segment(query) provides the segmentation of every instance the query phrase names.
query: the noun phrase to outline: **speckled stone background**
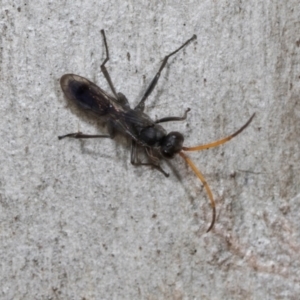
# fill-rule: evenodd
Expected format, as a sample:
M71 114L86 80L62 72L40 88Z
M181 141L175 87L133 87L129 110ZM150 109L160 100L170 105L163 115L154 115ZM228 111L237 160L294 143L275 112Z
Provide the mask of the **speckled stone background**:
M68 0L64 1L0 1L0 167L0 299L9 299L244 299L299 299L300 289L300 163L300 10L299 1L223 1L96 1ZM235 131L256 111L254 122L240 135L224 146L189 155L205 175L216 199L217 217L215 228L207 235L206 230L211 218L211 211L206 193L198 180L179 157L162 165L170 174L169 178L147 167L134 168L130 163L130 142L121 136L111 140L58 140L56 136L79 130L85 133L105 133L106 129L98 120L89 118L65 99L60 88L59 79L64 73L75 73L88 78L109 91L108 85L100 72L100 65L105 56L100 29L106 30L111 59L107 66L117 90L125 94L133 106L137 103L157 70L163 57L195 33L199 37L170 61L148 102L146 111L153 119L173 115L181 115L188 106L192 109L186 121L165 124L166 129L184 132L186 145L195 145L212 141Z

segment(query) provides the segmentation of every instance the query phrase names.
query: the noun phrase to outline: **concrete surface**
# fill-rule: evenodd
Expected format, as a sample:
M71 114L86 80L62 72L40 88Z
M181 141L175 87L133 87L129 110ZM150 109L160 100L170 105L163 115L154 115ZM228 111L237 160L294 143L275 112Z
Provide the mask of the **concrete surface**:
M0 121L1 126L0 165L0 299L264 299L298 299L300 292L300 224L299 220L300 196L300 136L300 8L297 0L279 1L89 1L74 0L70 1L1 1L1 24ZM185 133L185 145L195 145L211 141L231 133L242 125L256 111L256 116L250 127L228 144L216 149L190 154L195 163L204 173L216 199L217 217L215 228L209 233L205 232L210 221L211 212L207 196L198 180L179 157L163 165L170 173L168 180L155 170L131 167L129 156L129 142L120 136L114 140L58 140L56 136L79 130L86 133L106 133L98 120L90 119L67 102L59 86L59 78L65 73L75 73L88 78L109 91L99 68L105 54L100 31L103 27L106 31L111 58L107 66L117 89L127 95L132 105L136 104L160 65L161 58L194 34L199 37L169 62L156 89L147 102L147 113L154 118L182 114L187 107L193 108L186 122L174 122L164 125L169 130L178 130Z

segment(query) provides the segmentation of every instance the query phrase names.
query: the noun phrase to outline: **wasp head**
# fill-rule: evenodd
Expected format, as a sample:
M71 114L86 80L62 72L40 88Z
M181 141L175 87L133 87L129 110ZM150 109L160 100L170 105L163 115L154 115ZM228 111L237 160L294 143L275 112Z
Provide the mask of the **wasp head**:
M173 158L174 155L178 153L182 150L182 146L184 139L183 135L181 133L177 132L171 132L168 134L162 139L161 144L161 148L160 150L162 155L167 158Z

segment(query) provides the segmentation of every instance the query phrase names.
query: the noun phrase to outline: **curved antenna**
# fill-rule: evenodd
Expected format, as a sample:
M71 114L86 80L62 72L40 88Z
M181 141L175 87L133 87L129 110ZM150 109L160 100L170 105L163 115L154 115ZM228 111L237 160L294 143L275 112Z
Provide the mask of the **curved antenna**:
M212 209L212 220L210 225L207 231L208 233L213 227L215 222L216 216L216 211L214 198L210 188L205 178L201 172L199 171L195 165L188 156L186 156L182 151L178 153L186 162L191 168L202 183L205 188L211 203Z
M221 139L208 144L191 147L182 147L182 150L187 151L196 151L205 150L211 148L216 147L223 144L227 142L240 133L250 124L255 115L255 112L250 118L245 125L244 125L237 131L231 135Z

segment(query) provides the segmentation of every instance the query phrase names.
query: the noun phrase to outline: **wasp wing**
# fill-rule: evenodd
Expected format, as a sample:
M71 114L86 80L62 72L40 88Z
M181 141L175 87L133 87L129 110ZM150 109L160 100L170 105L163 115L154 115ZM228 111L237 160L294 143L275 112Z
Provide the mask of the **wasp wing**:
M93 83L85 78L74 74L66 74L61 77L60 81L61 87L66 97L71 100L77 104L82 108L86 110L90 110L99 116L103 116L108 114L117 109L122 109L116 102L115 98L110 95Z
M62 76L60 81L61 87L66 97L77 104L82 108L93 112L98 116L109 116L108 122L109 120L111 122L116 130L124 133L139 143L139 137L141 130L147 127L155 126L155 122L150 117L143 113L123 106L113 97L92 82L85 78L74 74L66 74Z

